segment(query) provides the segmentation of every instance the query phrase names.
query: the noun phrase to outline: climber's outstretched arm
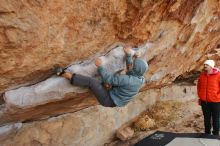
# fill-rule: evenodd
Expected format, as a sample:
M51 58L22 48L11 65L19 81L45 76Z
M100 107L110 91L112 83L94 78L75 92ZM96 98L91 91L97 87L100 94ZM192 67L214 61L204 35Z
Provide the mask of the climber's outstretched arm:
M133 67L132 64L133 66L133 62L131 52L131 46L126 46L125 45L124 50L126 57L126 66L127 72L131 71Z
M128 81L128 76L126 75L113 74L108 72L102 65L102 63L101 59L96 59L95 64L97 67L98 73L101 75L103 82L114 86L120 86L127 85L129 80Z

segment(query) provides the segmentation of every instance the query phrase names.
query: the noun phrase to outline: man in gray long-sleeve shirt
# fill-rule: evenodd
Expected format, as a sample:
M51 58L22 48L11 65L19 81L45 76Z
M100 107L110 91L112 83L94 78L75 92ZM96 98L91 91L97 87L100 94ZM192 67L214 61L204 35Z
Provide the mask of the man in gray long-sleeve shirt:
M63 71L65 70L58 69L57 74L66 78L70 80L71 84L80 86L89 87L94 94L101 105L108 107L123 106L133 99L134 96L138 93L141 86L145 83L144 74L148 69L148 64L144 61L139 58L136 58L133 62L132 60L131 51L131 47L126 47L125 46L124 51L126 55L126 61L128 68L126 75L114 74L109 73L102 65L102 63L101 59L97 59L95 62L96 67L97 65L97 70L100 75L102 79L102 81L96 79L91 77L84 76L77 74L72 74L68 72ZM112 87L109 91L103 85L103 83Z

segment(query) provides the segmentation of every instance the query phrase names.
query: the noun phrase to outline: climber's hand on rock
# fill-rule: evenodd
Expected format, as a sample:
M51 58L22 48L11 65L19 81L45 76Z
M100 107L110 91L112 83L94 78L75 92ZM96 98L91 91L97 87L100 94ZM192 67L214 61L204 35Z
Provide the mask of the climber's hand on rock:
M124 49L125 54L131 54L131 46L126 46L122 49Z
M134 57L138 58L142 55L141 54L138 50L134 55Z
M95 65L98 67L102 65L102 60L99 58L98 57L95 61Z

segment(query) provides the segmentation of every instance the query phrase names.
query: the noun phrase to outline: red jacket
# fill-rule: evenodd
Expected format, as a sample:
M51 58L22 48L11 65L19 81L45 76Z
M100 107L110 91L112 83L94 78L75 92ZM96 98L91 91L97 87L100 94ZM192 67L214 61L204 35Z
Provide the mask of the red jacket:
M201 74L199 77L197 87L197 93L199 97L202 101L213 102L220 102L220 73L218 69L214 67L211 74L207 74L206 72L202 73Z

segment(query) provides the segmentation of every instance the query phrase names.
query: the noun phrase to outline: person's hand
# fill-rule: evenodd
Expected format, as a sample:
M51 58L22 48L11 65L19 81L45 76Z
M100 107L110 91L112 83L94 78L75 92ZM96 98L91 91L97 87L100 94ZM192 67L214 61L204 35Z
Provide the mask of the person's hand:
M126 46L122 49L124 49L125 54L131 54L131 47L130 46Z
M107 83L104 83L104 87L108 90L111 90L112 89L112 85Z
M98 57L95 61L95 65L98 67L102 65L102 60L99 58Z
M138 58L141 57L141 53L138 51L136 51L134 55L134 57Z

